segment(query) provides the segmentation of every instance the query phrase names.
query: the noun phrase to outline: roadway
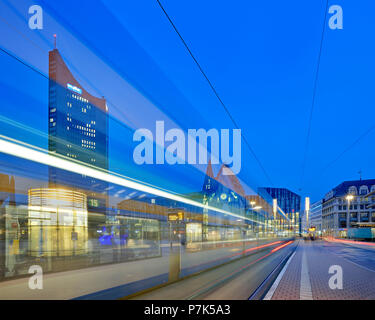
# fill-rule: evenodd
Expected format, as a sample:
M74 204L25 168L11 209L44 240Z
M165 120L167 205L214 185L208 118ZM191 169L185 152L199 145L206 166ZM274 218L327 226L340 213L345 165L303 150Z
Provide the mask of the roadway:
M58 272L44 272L43 277L43 290L32 290L28 289L29 273L21 277L0 282L0 299L118 299L161 284L168 282L168 274L170 266L169 251L169 245L162 244L162 255L154 258L135 260L117 263L111 263L115 256L113 249L101 250L99 257L99 264L87 267ZM246 242L238 241L221 241L216 243L218 247L210 249L190 252L181 248L181 276L186 276L231 261L239 260L244 249L248 255L270 245L271 249L286 240L273 238L272 240L260 238L256 239L249 238Z
M273 271L296 247L295 242L291 241L284 243L280 243L265 248L261 251L229 263L187 278L152 291L134 297L133 299L148 300L198 300L202 299L215 300L247 300Z
M133 297L133 299L152 300L247 300L261 287L260 293L255 296L256 299L289 300L352 300L375 299L375 243L365 243L333 239L325 239L325 240L311 241L298 240L275 251L281 244L276 244L246 257L198 274L149 292ZM342 287L333 287L331 279L335 272L330 271L332 267L342 269ZM273 277L269 277L270 273Z

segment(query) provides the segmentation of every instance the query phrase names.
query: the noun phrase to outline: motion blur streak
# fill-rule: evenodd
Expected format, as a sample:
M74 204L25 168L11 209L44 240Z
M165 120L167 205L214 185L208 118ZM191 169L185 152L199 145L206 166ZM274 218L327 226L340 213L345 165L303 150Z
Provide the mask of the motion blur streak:
M248 249L231 255L226 258L231 258L238 255L244 254L248 252L254 251L260 249L271 246L281 243L281 241L277 241L275 242L274 242L267 244L259 246L258 246L251 248Z
M237 269L225 276L208 283L208 284L198 290L192 295L186 300L191 300L211 290L230 279L249 267L262 260L269 256L273 253L289 244L293 242L294 241L290 241L285 244L277 247L273 250L264 255L257 259ZM268 244L249 249L253 250L270 246L280 243L282 242L280 241L276 241L278 242L273 242ZM235 254L236 255L240 254L243 252Z
M375 243L366 242L362 241L363 242L357 241L347 240L332 238L334 237L326 237L325 240L330 242L345 243L355 244L360 245L375 246Z
M267 247L277 244L281 243L281 241L275 241L277 242L273 242L268 244L263 245L248 249L242 252L245 253L256 250Z
M270 252L273 253L285 247L293 242L294 241L290 241L286 243L275 248Z
M21 146L21 142L11 139L14 142L6 141L7 137L0 135L0 152L35 162L69 171L74 173L81 174L126 187L173 200L198 207L222 213L245 220L255 221L249 218L238 215L231 212L206 205L188 199L150 186L144 185L138 182L129 180L128 178L112 173L108 173L97 168L77 161L68 160L67 158L50 154L35 149L30 146ZM264 224L261 221L256 223Z

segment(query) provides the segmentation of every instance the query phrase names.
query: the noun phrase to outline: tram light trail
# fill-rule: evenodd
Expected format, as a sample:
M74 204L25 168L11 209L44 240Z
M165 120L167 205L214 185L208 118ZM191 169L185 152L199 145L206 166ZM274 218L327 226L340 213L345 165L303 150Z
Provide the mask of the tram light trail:
M44 150L1 135L0 136L0 152L45 165L65 170L73 173L86 175L100 180L147 193L166 198L172 200L202 208L221 213L226 214L238 219L254 222L264 225L264 223L224 210L203 204L155 187L138 182L127 177L92 166L60 155L48 153Z

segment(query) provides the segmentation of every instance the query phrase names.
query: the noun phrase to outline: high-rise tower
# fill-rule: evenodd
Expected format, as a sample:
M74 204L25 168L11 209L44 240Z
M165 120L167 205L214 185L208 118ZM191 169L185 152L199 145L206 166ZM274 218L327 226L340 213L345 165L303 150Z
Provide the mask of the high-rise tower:
M49 52L49 151L72 159L104 169L108 169L108 111L105 99L96 97L88 93L75 78L68 68L58 50L56 48ZM98 197L98 194L103 193L107 187L106 184L95 179L56 168L49 167L49 187L56 187L67 186L71 188L81 189L87 193L88 208L102 208L106 206L105 197Z

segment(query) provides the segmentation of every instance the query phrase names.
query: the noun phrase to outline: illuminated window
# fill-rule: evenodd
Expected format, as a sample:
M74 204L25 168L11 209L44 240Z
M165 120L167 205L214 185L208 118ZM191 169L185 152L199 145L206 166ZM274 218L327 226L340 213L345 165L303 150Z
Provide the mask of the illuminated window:
M355 186L351 186L348 191L348 193L353 195L357 195L357 188Z
M369 193L368 187L365 185L363 185L361 186L359 191L360 195L367 195L365 194Z
M87 226L87 199L85 194L67 189L41 188L39 189L29 189L28 194L29 237L30 244L29 248L31 256L40 256L40 254L47 256L68 256L86 254L88 249L87 244L88 235ZM65 239L57 243L55 239Z

